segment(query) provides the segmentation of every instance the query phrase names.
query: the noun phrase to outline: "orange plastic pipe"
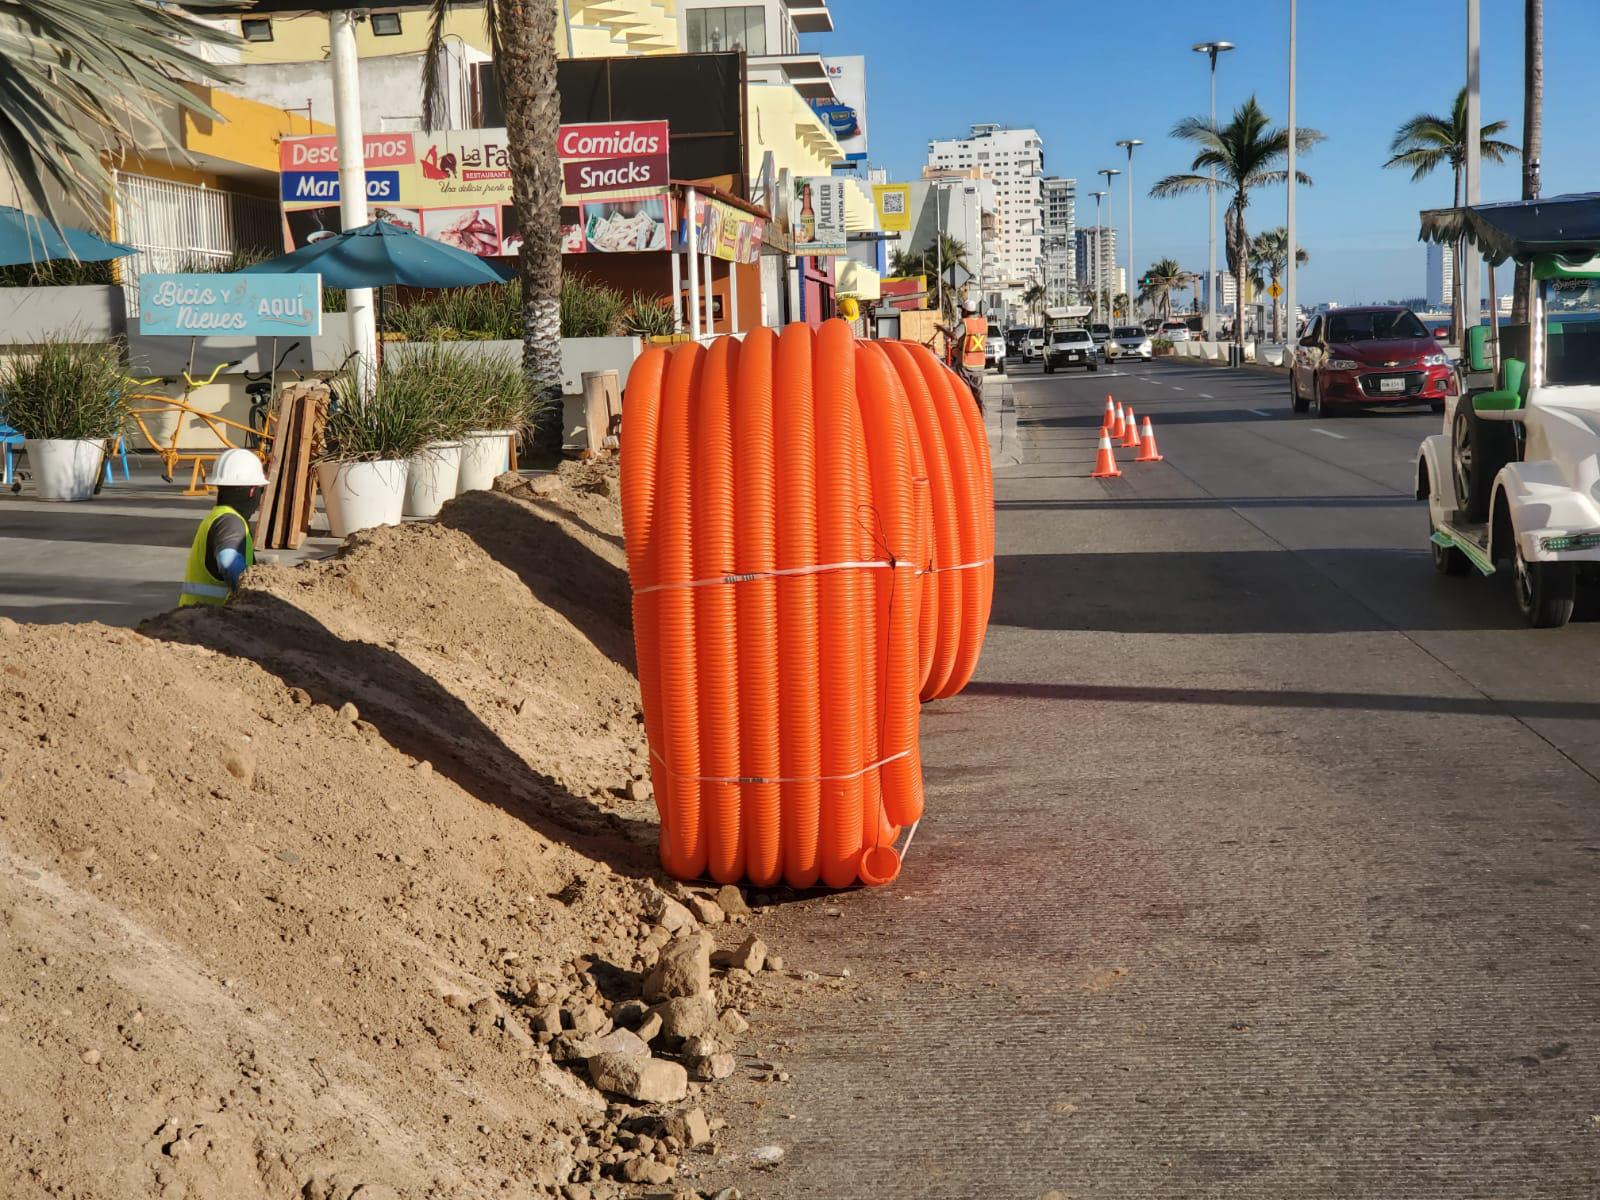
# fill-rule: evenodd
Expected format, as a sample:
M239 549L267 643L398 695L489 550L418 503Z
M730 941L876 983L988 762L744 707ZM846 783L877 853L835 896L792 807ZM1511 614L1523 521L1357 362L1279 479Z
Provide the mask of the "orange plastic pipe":
M830 887L846 887L855 881L862 847L863 809L860 661L862 653L860 598L863 570L827 568L819 573L820 652L821 832L819 841L821 878ZM857 523L860 519L856 460L860 450L855 391L854 337L845 321L825 321L816 334L815 371L816 499L819 563L824 566L855 561L860 552Z
M921 818L923 799L918 736L920 674L919 621L921 577L915 567L915 554L921 541L909 433L912 421L909 402L886 353L877 345L865 344L858 347L858 389L876 527L881 530L882 552L904 566L877 572L876 642L884 649L879 665L881 741L875 756L886 759L905 751L905 757L884 764L882 794L888 820L900 826Z
M932 498L927 466L915 420L911 413L910 401L897 372L895 378L905 400L907 417L906 428L911 454L918 538L914 552L920 582L918 620L919 665L919 691L926 683L932 670L937 642L938 601L939 591L936 578L931 572L934 544Z
M742 575L770 573L777 565L777 501L773 375L778 336L772 329L760 328L747 334L739 358L733 410L735 529L735 572ZM738 650L740 775L746 779L776 780L782 775L779 709L778 581L759 577L737 585L735 589ZM745 874L755 886L772 886L783 874L780 785L774 781L741 784Z
M793 887L812 887L820 876L821 706L819 675L819 575L804 574L780 577L776 583L778 620L779 726L783 783L780 787L784 878ZM779 336L773 380L774 410L774 472L777 488L776 555L779 570L810 567L818 563L818 520L816 424L813 397L813 335L808 325L790 324Z
M695 588L671 587L653 594L658 602L657 636L659 653L663 740L662 754L670 777L662 837L663 864L669 873L684 879L700 875L707 866L707 846L701 810L699 711L695 640ZM690 411L700 390L704 348L693 342L680 345L674 352L663 395L658 473L658 493L656 583L685 585L694 579L692 524L693 436Z
M884 347L907 394L924 457L931 494L933 525L932 579L937 592L934 659L921 688L921 699L928 700L941 693L953 671L960 644L962 591L958 572L946 569L962 561L957 503L952 486L945 436L931 388L940 373L947 371L925 347L888 342Z
M950 480L959 531L961 569L953 573L959 578L962 597L957 656L949 677L936 694L937 699L956 694L967 684L975 667L984 637L983 580L979 570L971 565L984 558L985 542L980 529L979 511L983 503L982 486L978 479L972 443L960 405L972 405L971 394L950 370L939 366L930 382L949 457Z
M992 606L995 548L994 489L987 434L983 416L974 404L962 406L971 437L978 479L981 485L981 503L977 515L984 565L978 569L980 580L981 619L979 623L980 636L986 633Z
M662 386L670 357L664 349L653 348L644 352L631 369L624 404L625 431L620 452L620 477L624 540L630 575L636 586L655 577L653 528L657 507L657 457L659 446ZM657 596L635 592L632 599L637 671L648 741L652 747L660 746L662 737L656 631ZM650 766L658 815L664 821L668 781L660 763L651 755Z
M717 882L732 882L743 877L745 856L741 815L740 770L737 599L734 587L726 585L694 588L696 672L699 721L702 823L706 834L707 870ZM692 528L694 575L697 580L725 577L735 568L735 513L733 391L741 349L738 339L722 338L712 344L705 356L701 385L690 413L693 464L691 483L693 509Z

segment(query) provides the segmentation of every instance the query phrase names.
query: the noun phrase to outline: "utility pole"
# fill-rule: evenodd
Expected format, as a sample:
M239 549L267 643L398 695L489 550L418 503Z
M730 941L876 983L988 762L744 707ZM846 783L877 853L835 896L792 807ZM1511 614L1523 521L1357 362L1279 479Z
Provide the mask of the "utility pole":
M1480 0L1467 0L1467 63L1466 144L1464 178L1465 204L1469 207L1479 204L1481 197L1481 157ZM1466 331L1480 323L1479 305L1481 274L1481 262L1478 250L1464 239L1461 243L1462 279L1463 344L1466 337Z
M359 64L354 11L336 10L328 14L333 81L336 146L339 161L340 215L342 230L349 231L369 223L359 82ZM377 341L373 288L347 289L346 305L356 359L358 393L370 396L377 380Z
M1134 148L1143 144L1141 139L1124 139L1117 141L1117 145L1126 149L1128 166L1127 171L1128 218L1127 231L1127 288L1129 299L1129 314L1130 320L1135 313L1136 295L1135 289L1136 283L1134 249L1134 228L1133 205L1134 193L1132 163Z
M1106 323L1111 325L1114 321L1115 309L1114 303L1116 293L1114 273L1108 283L1107 319ZM1106 193L1109 199L1112 194L1112 181L1115 176L1122 173L1120 169L1100 169L1097 173L1104 177L1106 181ZM1115 266L1115 259L1113 255L1112 262L1114 272Z
M1103 200L1107 193L1099 190L1090 192L1096 202L1096 221L1092 240L1093 244L1088 273L1088 281L1091 291L1091 301L1095 316L1099 316L1099 299L1102 287L1102 272L1104 252L1104 229L1101 213Z
M1288 346L1297 340L1296 301L1297 232L1296 221L1297 175L1296 41L1297 33L1297 0L1289 0L1288 100L1287 195L1286 229L1287 233L1287 259L1285 271L1285 341ZM1290 353L1285 349L1285 362L1289 361Z

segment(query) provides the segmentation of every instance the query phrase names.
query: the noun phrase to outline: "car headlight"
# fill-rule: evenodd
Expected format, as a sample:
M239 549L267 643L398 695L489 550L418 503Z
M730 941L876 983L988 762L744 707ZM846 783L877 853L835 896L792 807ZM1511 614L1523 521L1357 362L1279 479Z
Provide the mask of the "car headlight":
M1424 356L1420 361L1423 366L1427 367L1444 366L1449 364L1449 357L1441 352Z
M1329 359L1325 365L1327 369L1341 371L1355 371L1361 369L1361 364L1355 360L1342 358Z
M1150 353L1152 350L1152 343L1150 340L1146 340L1141 343L1139 349L1141 353Z

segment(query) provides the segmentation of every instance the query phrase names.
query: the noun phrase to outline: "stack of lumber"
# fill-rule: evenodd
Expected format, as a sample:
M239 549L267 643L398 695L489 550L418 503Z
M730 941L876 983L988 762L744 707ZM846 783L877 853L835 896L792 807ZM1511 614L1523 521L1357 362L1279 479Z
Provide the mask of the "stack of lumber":
M268 483L257 513L254 535L256 547L267 549L294 549L300 547L312 516L315 484L314 457L320 449L330 396L327 384L317 381L286 384L279 394L271 453L266 469Z

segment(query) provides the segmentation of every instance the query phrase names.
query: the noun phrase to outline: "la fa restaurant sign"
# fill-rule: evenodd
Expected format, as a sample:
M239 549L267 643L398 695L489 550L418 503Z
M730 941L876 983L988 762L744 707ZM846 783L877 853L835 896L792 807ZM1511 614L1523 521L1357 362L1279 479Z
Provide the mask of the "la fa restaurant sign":
M321 275L237 273L180 273L176 274L143 274L140 279L140 332L147 335L166 336L230 335L235 336L315 336L321 332Z

